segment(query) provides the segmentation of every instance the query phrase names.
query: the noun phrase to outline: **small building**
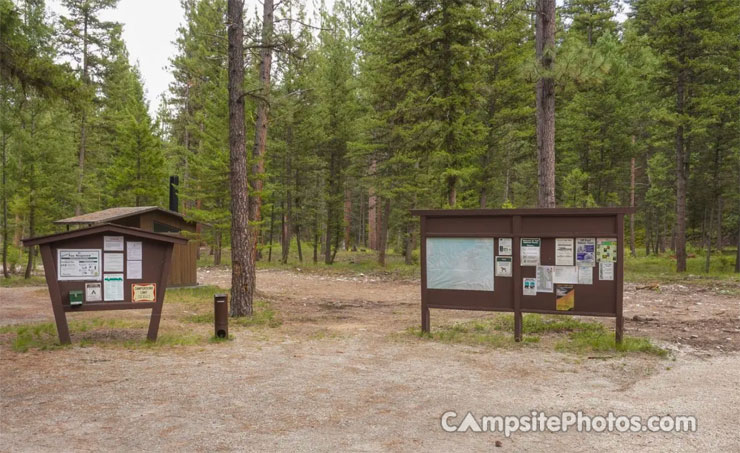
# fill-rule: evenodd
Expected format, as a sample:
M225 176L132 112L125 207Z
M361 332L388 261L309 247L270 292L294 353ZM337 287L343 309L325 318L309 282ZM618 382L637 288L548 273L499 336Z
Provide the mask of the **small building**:
M86 226L92 226L107 223L136 228L156 233L179 233L186 232L184 236L188 233L197 233L197 223L186 220L182 214L156 206L143 206L141 207L116 207L55 221L54 223L60 225L66 225L68 229L71 225ZM169 287L193 286L197 285L197 268L198 240L191 239L185 244L175 244L172 256L172 262L168 282Z

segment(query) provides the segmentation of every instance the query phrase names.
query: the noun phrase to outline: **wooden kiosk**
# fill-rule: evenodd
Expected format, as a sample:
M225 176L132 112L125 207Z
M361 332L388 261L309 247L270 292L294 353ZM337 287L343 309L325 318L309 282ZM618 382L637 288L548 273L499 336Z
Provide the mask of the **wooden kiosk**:
M137 309L152 309L147 338L151 341L156 341L174 246L186 244L187 240L178 235L150 232L141 229L111 224L100 224L86 228L23 240L23 245L29 247L39 244L60 342L68 345L71 341L66 316L66 312Z
M558 314L612 317L616 319L616 342L621 343L623 335L623 311L624 215L634 213L634 208L545 208L539 209L414 210L410 211L421 218L421 328L425 333L430 331L430 309L445 309L514 312L515 340L522 340L522 313Z

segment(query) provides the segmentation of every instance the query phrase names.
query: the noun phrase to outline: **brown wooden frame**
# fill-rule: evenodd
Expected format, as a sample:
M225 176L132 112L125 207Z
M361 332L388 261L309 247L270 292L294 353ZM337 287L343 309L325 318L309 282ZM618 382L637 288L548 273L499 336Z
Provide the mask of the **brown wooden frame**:
M522 313L560 314L586 316L604 316L616 318L616 342L621 344L623 337L623 313L624 215L634 213L634 208L551 208L547 209L521 209L499 210L487 209L465 210L411 210L412 214L420 217L421 231L421 328L425 333L430 331L430 308L513 312L515 341L522 341ZM595 277L593 287L583 291L588 295L585 299L588 310L578 310L578 291L576 291L576 308L572 311L561 311L541 307L548 305L550 297L554 308L555 294L541 293L536 296L528 296L524 305L522 299L522 279L534 273L534 267L520 267L520 238L542 238L541 253L545 241L552 241L556 238L617 238L617 248L614 281L599 281ZM495 277L509 292L428 289L426 271L426 240L433 237L466 238L494 238L494 257L498 238L512 238L512 277ZM595 298L595 292L599 292L599 299Z
M176 235L155 233L134 228L111 224L101 224L86 228L82 228L77 230L23 240L24 247L39 245L59 338L61 344L71 344L66 312L78 312L112 310L143 309L152 309L147 337L151 341L156 341L161 317L163 303L167 285L167 280L171 266L172 252L175 244L185 244L188 240ZM57 264L52 251L55 245L65 241L84 240L88 237L101 235L106 233L113 233L153 241L165 247L164 256L158 274L153 282L157 284L156 302L134 302L130 301L118 302L104 301L84 304L78 307L74 307L64 304L59 280L57 274ZM126 286L124 282L124 291Z

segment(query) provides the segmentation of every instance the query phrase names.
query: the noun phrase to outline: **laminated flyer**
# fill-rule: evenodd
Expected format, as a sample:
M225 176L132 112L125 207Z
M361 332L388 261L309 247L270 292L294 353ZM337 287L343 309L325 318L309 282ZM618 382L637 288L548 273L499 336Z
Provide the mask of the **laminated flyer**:
M603 280L608 281L614 280L614 262L604 261L599 263L599 280Z
M512 255L512 238L498 238L498 255Z
M103 287L104 301L124 301L124 274L120 273L116 273L114 274L104 274L103 281Z
M556 310L561 311L570 311L574 309L575 297L575 291L574 286L570 285L556 285Z
M537 292L542 292L553 293L553 270L554 266L548 265L539 265L536 269L536 284Z
M520 241L520 266L537 266L540 262L540 250L541 240L538 238L522 238Z
M513 273L513 257L509 256L497 256L495 259L495 276L500 277L512 277Z
M536 278L523 278L523 295L528 296L537 296L536 282Z
M576 238L576 265L582 265L595 266L595 238Z
M555 238L555 264L559 266L572 266L574 263L574 242L572 238Z
M617 240L614 238L603 239L602 237L597 240L597 255L598 261L603 262L617 262Z

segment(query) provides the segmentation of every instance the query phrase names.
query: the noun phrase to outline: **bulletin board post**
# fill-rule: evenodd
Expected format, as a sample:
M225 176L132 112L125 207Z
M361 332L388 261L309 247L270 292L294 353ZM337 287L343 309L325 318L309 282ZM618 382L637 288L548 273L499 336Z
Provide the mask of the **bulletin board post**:
M547 208L543 209L479 210L411 210L412 214L420 217L421 237L421 330L429 333L431 325L431 309L445 309L514 312L514 339L521 342L523 333L522 313L558 314L615 318L615 342L622 343L624 329L623 310L624 216L633 212L635 208ZM531 254L522 266L522 255L535 252L537 263L531 266ZM499 259L504 264L512 264L499 275ZM533 243L538 245L536 251L532 247Z

